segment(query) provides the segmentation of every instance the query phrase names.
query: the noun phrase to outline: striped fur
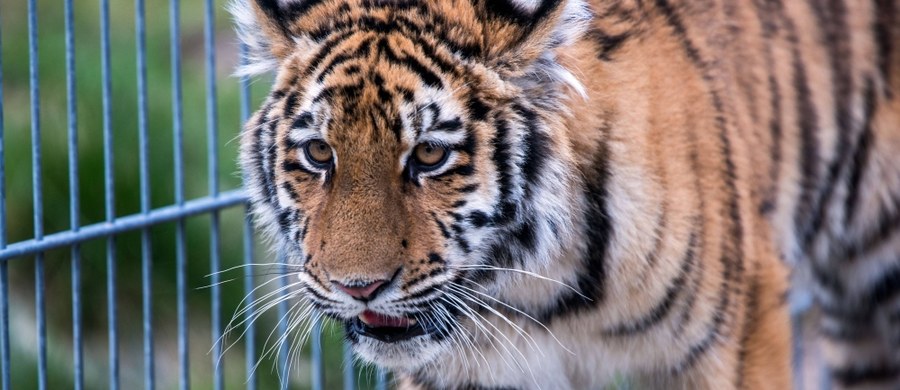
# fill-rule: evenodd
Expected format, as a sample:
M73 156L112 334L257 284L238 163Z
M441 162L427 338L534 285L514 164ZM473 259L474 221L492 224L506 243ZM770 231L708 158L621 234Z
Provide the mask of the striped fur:
M365 309L415 319L432 330L405 342L386 343L347 332L358 356L396 371L404 388L600 388L624 376L641 388L786 388L791 385L788 280L795 279L795 291L810 291L823 317L820 328L833 385L838 388L900 388L900 48L900 5L894 0L707 0L564 0L238 0L232 8L243 38L255 54L243 74L277 71L276 86L244 131L240 160L258 223L298 267L301 290L317 311L340 321L351 321ZM423 141L448 148L448 162L431 172L410 166L412 149ZM335 152L333 168L316 169L301 150L313 138L329 143ZM389 280L378 297L362 304L333 286Z

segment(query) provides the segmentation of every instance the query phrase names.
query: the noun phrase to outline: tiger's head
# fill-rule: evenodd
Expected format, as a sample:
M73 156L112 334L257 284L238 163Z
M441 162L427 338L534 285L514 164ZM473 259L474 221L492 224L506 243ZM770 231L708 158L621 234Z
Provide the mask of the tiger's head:
M516 273L489 272L503 268L538 271L568 243L577 204L571 147L557 136L567 115L563 102L581 86L557 61L555 50L578 39L590 15L582 1L494 0L240 0L232 7L242 39L251 52L243 74L276 73L275 85L258 113L247 123L242 137L241 164L258 225L272 237L296 267L302 294L319 312L344 323L349 341L359 356L387 367L411 369L431 362L449 347L487 297L511 286Z

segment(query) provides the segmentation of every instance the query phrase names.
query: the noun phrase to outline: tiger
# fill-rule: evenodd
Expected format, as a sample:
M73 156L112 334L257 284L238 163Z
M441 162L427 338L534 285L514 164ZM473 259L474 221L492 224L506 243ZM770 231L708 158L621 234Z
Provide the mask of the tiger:
M626 383L632 388L785 389L794 385L790 296L807 292L821 316L817 328L830 387L900 389L900 97L900 3L893 0L236 0L231 6L240 38L249 53L239 75L275 74L272 89L242 131L239 162L257 226L285 256L296 292L316 314L340 323L356 357L391 371L400 389L594 389Z

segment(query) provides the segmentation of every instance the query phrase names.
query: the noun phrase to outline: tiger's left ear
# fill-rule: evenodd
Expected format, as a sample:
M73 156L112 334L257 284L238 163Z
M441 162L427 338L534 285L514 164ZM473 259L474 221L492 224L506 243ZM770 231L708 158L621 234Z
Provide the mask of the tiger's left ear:
M232 0L228 8L235 21L237 32L242 43L247 47L248 53L246 61L238 69L237 74L244 76L258 75L275 70L282 61L291 54L303 49L303 44L311 44L303 39L292 34L289 26L292 21L297 10L310 4L308 0Z
M587 30L591 17L591 13L584 0L472 0L481 19L484 27L486 58L489 65L493 68L514 74L528 72L529 69L543 61L552 61L554 49L574 43Z

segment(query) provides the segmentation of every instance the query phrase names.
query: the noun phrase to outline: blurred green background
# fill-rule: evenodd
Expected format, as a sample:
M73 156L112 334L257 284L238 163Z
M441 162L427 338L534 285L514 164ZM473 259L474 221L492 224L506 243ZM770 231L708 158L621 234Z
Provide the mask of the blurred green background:
M27 14L25 0L1 0L0 5L0 33L2 37L3 104L5 132L8 244L33 237L31 174ZM45 234L69 229L64 21L62 0L38 0L40 107ZM81 215L82 225L101 222L104 218L99 0L74 0ZM110 0L112 110L117 216L139 212L135 12L134 1ZM164 0L146 0L146 30L150 151L151 201L154 208L171 204L174 199L169 3ZM187 200L207 195L206 114L202 0L185 0L181 5L185 179ZM156 361L155 373L158 389L177 387L175 224L165 224L152 228L154 328ZM193 388L212 388L212 362L210 324L209 263L209 215L187 220L190 345L190 377ZM143 371L141 321L141 246L138 232L116 237L121 385L124 389L141 388ZM241 186L236 161L240 125L238 80L231 75L238 58L238 44L223 0L216 1L216 75L218 86L220 175L221 191ZM108 369L105 240L82 245L86 389L107 388ZM72 387L71 261L68 247L46 253L46 271L50 389ZM35 389L37 381L34 305L34 265L30 258L10 260L10 318L13 388ZM243 207L222 212L221 248L223 269L241 264ZM327 323L324 333L326 383L328 388L341 388L341 329ZM246 381L243 342L239 342L222 359L228 388L241 388ZM239 279L222 285L224 322L230 319L243 295L242 268L222 275L222 279ZM310 359L306 355L293 363L292 388L308 388ZM276 387L275 359L267 359L256 369L261 389ZM276 321L274 312L258 321L256 339L259 352ZM269 79L252 80L252 108L259 104L271 83ZM356 378L361 386L368 387L375 381L372 368L361 367ZM262 245L255 245L256 263L272 262L270 251ZM257 284L272 278L272 269L256 268Z

